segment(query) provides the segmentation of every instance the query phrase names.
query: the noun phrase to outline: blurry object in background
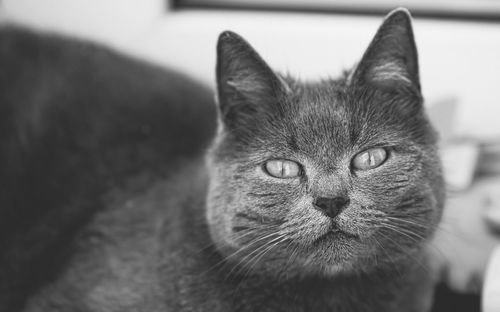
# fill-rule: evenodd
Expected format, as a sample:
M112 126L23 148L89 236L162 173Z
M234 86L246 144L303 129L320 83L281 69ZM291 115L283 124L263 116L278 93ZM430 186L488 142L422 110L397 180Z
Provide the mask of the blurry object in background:
M491 232L489 227L485 223L485 214L492 209L498 209L490 199L497 195L500 188L500 176L478 179L468 190L458 193L449 194L443 222L434 240L434 245L440 248L438 252L442 256L447 256L447 260L451 262L453 266L447 276L448 282L455 290L462 292L479 292L480 285L468 285L474 274L479 274L481 282L491 252L500 242L500 237Z
M443 285L438 285L435 296L435 301L431 312L480 312L480 297L476 294L464 294L453 291Z
M468 188L472 183L475 175L477 162L478 162L479 148L477 144L473 142L458 142L446 145L442 148L441 153L445 179L447 183L448 191L459 191Z
M378 1L366 0L261 0L174 0L173 2L175 7L215 8L283 10L318 12L352 13L363 14L383 14L388 11L397 7L403 6L411 10L412 14L416 16L448 18L462 18L488 20L497 21L500 17L500 2L488 0L409 0L402 1L394 0L380 0Z
M485 281L483 290L482 299L482 312L498 312L500 305L500 253L500 249L498 246L491 256L486 273ZM500 223L495 226L497 227L500 226Z
M457 97L452 96L428 101L425 102L429 107L429 117L433 125L439 133L441 141L446 142L450 140L453 136L454 124L458 103Z
M500 206L491 199L499 197L500 177L496 177L483 178L474 182L469 189L459 192L454 192L449 195L443 217L443 221L433 241L431 252L435 252L434 258L443 265L442 282L436 294L436 300L433 312L451 311L458 312L480 312L480 293L484 280L490 275L486 271L487 265L491 258L491 254L500 243L500 238L497 233L491 231L484 221L486 213L498 213Z
M467 189L471 184L475 174L477 161L479 153L479 147L475 142L465 141L457 141L454 131L455 129L455 118L459 103L455 97L448 97L438 100L430 101L429 108L429 114L431 121L440 135L441 145L441 155L445 179L449 190L457 191Z
M486 209L493 206L500 207L500 134L500 127L495 113L484 111L481 107L469 102L465 103L454 98L445 98L437 101L432 101L429 110L432 121L440 133L442 141L441 150L444 174L449 192L450 191L441 228L435 239L434 244L439 251L437 256L443 258L447 268L443 284L438 287L433 312L446 311L464 311L471 312L480 311L480 291L486 265L490 258L490 253L500 241L497 232L489 230L485 225L482 214L487 214L486 223L500 213L498 209ZM484 293L482 298L494 299L495 295ZM490 107L493 111L496 107Z
M500 144L500 123L498 118L500 111L500 106L497 99L495 103L493 102L483 105L485 103L472 102L472 98L459 103L455 123L454 135L457 137L471 139L486 145L496 144ZM496 90L489 90L491 94L496 93ZM478 83L481 83L481 77L479 77ZM466 79L474 79L476 78L468 77Z
M432 122L440 134L441 144L441 150L444 173L450 191L459 191L467 189L473 182L475 178L500 174L500 123L496 120L498 115L482 111L473 105L465 105L454 97L446 97L442 99L430 101L429 114ZM467 116L464 112L475 111Z
M481 152L479 160L478 165L477 171L478 175L500 175L500 136L498 139L493 141L489 143L483 143L481 146ZM500 195L500 188L498 192Z
M491 207L486 212L484 217L486 221L490 227L491 231L495 232L500 234L500 194L497 189L497 191L492 191L487 198L487 204ZM500 181L497 186L500 190Z

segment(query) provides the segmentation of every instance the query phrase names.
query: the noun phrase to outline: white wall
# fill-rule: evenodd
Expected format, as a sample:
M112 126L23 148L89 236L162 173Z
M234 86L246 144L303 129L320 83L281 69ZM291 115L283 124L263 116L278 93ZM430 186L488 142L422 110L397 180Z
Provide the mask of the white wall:
M215 60L215 44L217 36L223 29L230 29L238 32L250 41L273 67L310 79L337 75L341 69L349 67L360 57L381 21L381 17L361 17L327 14L323 15L203 11L185 11L175 12L164 10L164 0L3 0L5 14L12 20L48 29L52 29L105 42L127 52L182 70L208 83L213 83ZM457 118L458 132L468 135L480 135L482 139L500 138L500 122L496 121L500 113L499 81L500 65L500 24L427 20L416 19L414 23L415 34L420 54L421 76L424 94L431 102L446 97L455 97L460 105Z
M149 30L153 21L164 16L165 0L41 0L3 0L1 5L5 15L10 19L22 24L26 24L45 29L55 30L83 37L87 37L115 45L127 45L142 36L144 32Z

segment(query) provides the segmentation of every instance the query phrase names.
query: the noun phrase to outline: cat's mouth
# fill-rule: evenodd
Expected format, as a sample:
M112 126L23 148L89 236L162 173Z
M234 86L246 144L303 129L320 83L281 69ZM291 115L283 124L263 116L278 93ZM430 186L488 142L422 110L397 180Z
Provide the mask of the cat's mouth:
M324 240L329 240L350 239L359 239L359 235L345 231L337 227L335 227L331 229L326 233L320 236L317 240L317 241Z

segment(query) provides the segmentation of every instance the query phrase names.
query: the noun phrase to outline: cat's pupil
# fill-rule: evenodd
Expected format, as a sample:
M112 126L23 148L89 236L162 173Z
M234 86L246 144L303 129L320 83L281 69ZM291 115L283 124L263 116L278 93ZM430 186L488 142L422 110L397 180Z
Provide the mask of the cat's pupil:
M354 169L359 170L367 170L375 168L381 165L387 158L387 151L383 148L373 148L362 152L356 155L353 160L352 165Z

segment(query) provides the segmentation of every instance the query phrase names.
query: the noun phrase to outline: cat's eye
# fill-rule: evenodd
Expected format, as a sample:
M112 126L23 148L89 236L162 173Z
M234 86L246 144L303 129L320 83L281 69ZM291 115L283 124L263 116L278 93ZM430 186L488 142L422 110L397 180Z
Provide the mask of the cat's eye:
M367 170L375 168L379 166L384 163L388 156L387 150L383 148L371 148L360 153L355 156L352 161L352 165L353 169L358 170Z
M273 177L278 178L285 179L290 178L294 178L299 176L301 172L301 168L299 164L295 162L290 160L280 159L273 159L268 161L264 164L264 168L266 173Z

